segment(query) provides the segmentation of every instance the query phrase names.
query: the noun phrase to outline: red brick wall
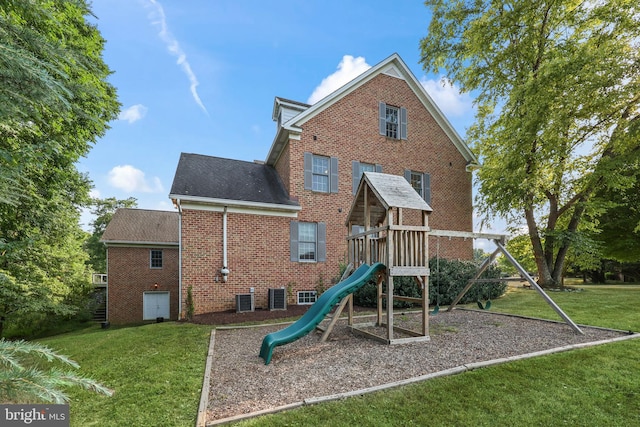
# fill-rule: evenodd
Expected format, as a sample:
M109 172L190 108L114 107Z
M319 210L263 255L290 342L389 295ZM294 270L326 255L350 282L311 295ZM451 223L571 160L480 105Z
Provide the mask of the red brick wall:
M326 288L338 273L339 264L347 260L346 232L345 222L352 202L352 160L382 165L384 173L403 175L405 169L431 173L432 213L428 224L435 229L472 231L472 211L471 174L465 170L467 162L404 81L390 76L380 75L304 124L301 140L290 140L275 166L292 198L298 197L302 210L298 216L297 221L323 222L327 224L327 260L320 263L304 263L290 262L289 245L289 218L228 213L228 251L230 275L227 283L214 282L222 265L222 213L184 209L182 217L183 273L183 302L189 285L193 286L196 313L235 309L235 293L248 293L250 287L254 287L256 307L267 307L267 288L291 286L293 299L299 290L314 290L322 279ZM303 152L339 158L339 192L334 195L304 190ZM378 134L378 101L408 109L408 139L404 141L387 138ZM472 240L440 238L440 257L472 259ZM430 254L435 257L436 239L430 238ZM412 218L408 214L405 224Z
M304 124L301 141L290 141L288 157L290 164L291 196L297 196L303 209L299 216L300 221L331 221L327 228L327 264L332 272L347 253L344 238L346 230L345 224L352 201L352 160L382 165L384 173L403 175L405 169L431 173L431 205L433 212L429 218L430 228L464 231L472 231L472 174L466 171L466 161L455 146L403 80L385 75L380 75ZM303 152L339 158L339 194L328 194L304 190ZM378 108L380 100L392 106L407 108L408 118L408 140L390 139L378 133ZM472 259L473 240L454 239L441 239L440 256L451 258ZM411 215L406 215L405 223L411 220ZM435 237L430 242L435 245Z
M122 247L111 246L107 248L108 254L108 320L112 323L117 324L139 322L143 321L143 293L149 291L170 291L170 313L171 319L177 319L178 311L179 277L178 248ZM150 249L163 250L163 265L161 269L150 269ZM158 289L154 288L154 283L158 283Z
M195 312L200 313L235 309L235 294L248 294L253 286L256 307L267 308L267 289L285 287L292 279L292 264L289 260L289 230L290 218L244 214L231 212L227 214L228 267L230 271L227 282L223 282L220 270L223 265L223 213L217 212L183 209L182 219L183 283L183 310L186 310L186 297L188 286L192 287Z

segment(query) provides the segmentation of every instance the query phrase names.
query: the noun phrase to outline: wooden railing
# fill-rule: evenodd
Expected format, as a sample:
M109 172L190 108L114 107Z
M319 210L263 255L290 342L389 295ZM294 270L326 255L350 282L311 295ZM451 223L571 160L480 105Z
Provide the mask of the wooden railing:
M383 262L395 272L391 275L399 275L403 272L407 275L421 275L428 274L425 269L428 269L428 250L427 246L428 232L428 227L395 225L375 228L347 237L349 252L349 258L356 266L364 263Z

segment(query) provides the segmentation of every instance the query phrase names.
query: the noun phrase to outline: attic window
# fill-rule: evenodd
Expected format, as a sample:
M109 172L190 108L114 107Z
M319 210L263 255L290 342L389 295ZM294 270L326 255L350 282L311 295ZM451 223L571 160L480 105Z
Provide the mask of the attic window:
M386 130L386 136L392 138L397 139L398 129L398 108L389 106L386 106L385 110Z
M407 140L407 109L400 107L390 106L383 102L379 102L379 133L389 138Z

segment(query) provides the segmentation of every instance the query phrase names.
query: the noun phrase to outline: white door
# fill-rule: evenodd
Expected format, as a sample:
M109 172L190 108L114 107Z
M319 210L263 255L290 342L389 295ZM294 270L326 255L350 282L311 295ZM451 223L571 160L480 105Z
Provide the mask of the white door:
M143 320L154 320L161 317L165 319L170 319L170 311L169 307L170 301L169 292L145 292L143 295Z

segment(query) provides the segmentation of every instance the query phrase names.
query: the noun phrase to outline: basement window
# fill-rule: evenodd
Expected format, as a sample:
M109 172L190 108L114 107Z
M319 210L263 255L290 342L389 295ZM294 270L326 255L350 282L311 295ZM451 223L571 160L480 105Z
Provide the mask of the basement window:
M315 303L316 302L317 292L315 291L300 291L298 292L297 293L297 301L298 305L310 305Z

